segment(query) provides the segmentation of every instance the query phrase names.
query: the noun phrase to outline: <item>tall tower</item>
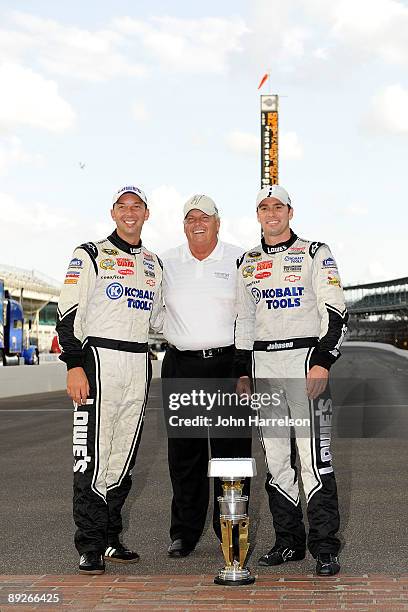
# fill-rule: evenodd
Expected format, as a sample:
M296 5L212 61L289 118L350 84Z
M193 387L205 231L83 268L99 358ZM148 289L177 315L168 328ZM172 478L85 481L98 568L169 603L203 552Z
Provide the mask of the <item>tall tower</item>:
M265 187L274 184L278 184L278 94L260 95L261 103L261 187Z

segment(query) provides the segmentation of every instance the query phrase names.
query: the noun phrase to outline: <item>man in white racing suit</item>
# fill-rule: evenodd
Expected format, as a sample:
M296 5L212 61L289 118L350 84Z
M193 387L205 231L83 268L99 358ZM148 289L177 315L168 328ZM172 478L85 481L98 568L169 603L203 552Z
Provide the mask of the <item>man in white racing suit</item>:
M259 432L265 453L267 472L266 487L276 535L275 546L258 560L260 564L269 566L305 558L306 537L299 495L296 461L297 451L300 459L302 480L306 496L309 525L308 548L317 561L316 570L319 575L333 575L339 571L338 554L340 543L336 535L339 527L339 516L336 483L331 460L330 437L332 406L327 385L330 367L340 355L339 347L346 332L347 313L337 266L327 245L298 238L288 225L294 214L290 199L285 189L277 185L262 188L257 197L257 216L263 231L262 242L238 259L238 272L235 374L239 377L238 393L250 393L250 378L253 377L256 391L278 392L279 405L260 408ZM285 418L284 426L279 427L270 417Z
M79 573L98 574L105 572L105 560L121 563L133 563L139 560L138 554L124 546L119 538L122 530L121 510L131 486L131 473L140 441L151 374L151 367L148 355L148 338L149 326L160 328L162 264L158 257L143 246L140 239L142 227L149 216L146 195L137 187L129 185L114 193L111 214L117 228L108 238L95 242L88 242L76 248L69 264L58 305L57 330L62 351L60 359L67 364L67 390L74 403L73 453L74 457L74 488L73 507L76 526L75 544L80 556Z

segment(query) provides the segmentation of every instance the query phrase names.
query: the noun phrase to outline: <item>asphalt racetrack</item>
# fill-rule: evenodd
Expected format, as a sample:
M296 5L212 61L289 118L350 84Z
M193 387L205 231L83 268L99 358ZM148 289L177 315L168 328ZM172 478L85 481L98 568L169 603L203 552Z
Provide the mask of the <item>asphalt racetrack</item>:
M408 545L408 360L383 350L345 346L341 360L333 369L333 395L336 402L335 432L332 447L339 494L342 525L340 534L342 542L341 560L343 572L360 574L367 572L399 574L407 571ZM0 574L71 574L76 572L78 556L72 542L74 527L71 514L72 476L72 405L64 392L0 400L1 534ZM133 477L133 488L124 510L124 541L139 552L142 561L136 565L109 565L110 574L214 574L224 563L209 520L202 538L193 554L184 559L168 559L167 553L171 490L167 465L167 444L161 423L160 380L155 380L152 384L144 431ZM252 550L249 566L255 568L258 557L271 547L275 539L264 486L264 463L262 451L255 435L253 447L259 474L253 481L250 509ZM274 573L310 573L314 568L314 560L308 555L304 561L274 568ZM256 572L265 573L271 570L259 567Z

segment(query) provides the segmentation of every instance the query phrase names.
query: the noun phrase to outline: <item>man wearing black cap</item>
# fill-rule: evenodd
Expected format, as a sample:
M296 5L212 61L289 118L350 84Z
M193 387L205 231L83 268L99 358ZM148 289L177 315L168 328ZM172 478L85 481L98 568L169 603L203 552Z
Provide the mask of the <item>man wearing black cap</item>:
M218 210L213 200L205 195L195 195L186 202L183 214L186 243L163 254L163 296L166 308L166 314L163 334L170 344L163 361L162 374L165 403L167 395L165 389L177 379L225 379L231 379L234 348L235 295L236 291L236 258L243 253L239 247L219 241L218 236L220 221ZM170 535L172 541L168 550L169 556L174 558L188 556L194 549L204 528L209 500L209 480L207 476L208 454L208 440L206 431L202 437L178 437L169 435L168 444L169 469L173 488ZM251 439L228 437L230 430L226 437L210 437L211 453L213 457L251 457ZM217 478L214 487L214 504L213 525L216 535L221 539L220 517L217 496L222 494L220 482ZM249 493L249 483L244 486L244 495Z
M276 536L275 546L259 559L260 565L272 566L305 558L306 537L299 495L295 452L299 454L309 522L308 548L317 561L316 571L321 576L335 575L340 569L337 555L340 545L337 535L339 520L336 484L331 460L330 443L332 404L327 386L330 367L340 355L339 348L346 331L347 313L337 266L326 244L300 239L289 227L294 212L288 193L280 185L262 188L256 199L257 216L264 232L261 243L243 255L239 262L237 304L235 373L239 377L238 392L250 393L249 378L255 378L256 389L278 393L279 403L260 409L260 434L266 457L268 471L266 483ZM281 426L273 425L272 416Z
M113 195L111 215L117 229L107 238L96 242L88 242L76 248L69 264L58 305L57 330L62 351L60 358L67 366L67 392L74 402L74 490L73 507L76 526L75 545L80 555L79 572L87 574L102 574L105 569L104 560L121 563L133 563L139 560L138 554L124 546L120 539L122 528L121 510L131 486L131 476L141 435L151 373L148 355L148 326L160 328L162 314L161 293L162 266L157 256L142 246L140 236L143 225L149 216L146 194L137 187L128 184Z

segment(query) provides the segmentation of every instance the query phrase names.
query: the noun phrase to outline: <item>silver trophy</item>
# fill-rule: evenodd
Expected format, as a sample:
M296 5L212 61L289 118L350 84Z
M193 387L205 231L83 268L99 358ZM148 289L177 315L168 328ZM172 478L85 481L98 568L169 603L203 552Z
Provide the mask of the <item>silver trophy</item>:
M245 567L245 562L249 548L248 536L249 524L249 518L247 512L248 496L242 495L243 479L247 477L252 477L256 475L256 464L253 458L217 458L209 460L208 477L219 477L223 482L223 496L219 496L222 541L221 545L226 564L219 572L213 581L217 584L231 586L246 585L251 584L256 580L251 574L249 568Z

